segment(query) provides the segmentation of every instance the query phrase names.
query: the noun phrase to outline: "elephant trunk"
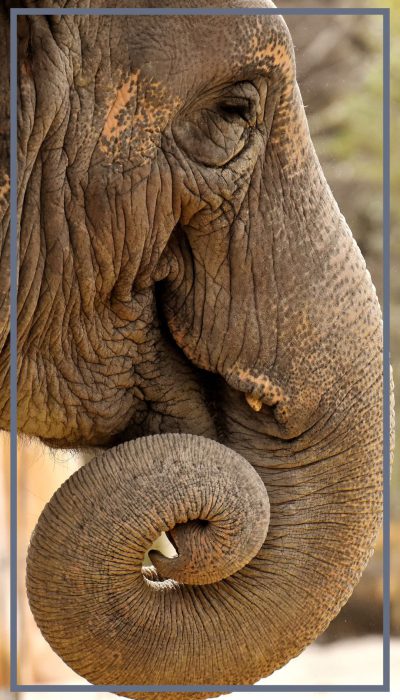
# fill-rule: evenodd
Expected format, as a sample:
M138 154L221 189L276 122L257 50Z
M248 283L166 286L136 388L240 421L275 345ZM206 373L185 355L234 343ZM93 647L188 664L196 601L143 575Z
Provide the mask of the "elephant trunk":
M380 361L370 367L369 381L375 386L357 412L341 413L334 426L327 420L321 444L311 438L313 430L294 442L268 438L262 431L262 416L248 407L242 394L227 386L222 398L228 447L205 438L181 434L156 435L121 444L105 452L71 476L53 496L40 517L28 551L27 590L33 614L46 639L67 664L91 682L101 684L236 685L251 683L281 667L321 633L346 601L371 554L382 512ZM150 552L155 567L143 567L144 555L161 531L170 532L179 552L174 560ZM187 692L170 696L182 700L209 697L210 693ZM128 697L143 698L146 693L125 693ZM359 390L347 399L357 401Z
M53 496L41 515L31 540L27 563L27 587L30 605L38 625L54 650L76 671L94 683L119 684L218 683L257 679L258 671L247 669L247 634L240 615L236 617L243 592L232 590L222 581L254 559L266 538L270 514L267 491L255 470L240 456L225 446L205 438L188 435L168 434L143 438L122 444L105 452L72 475ZM149 552L156 569L142 566L145 553L161 531L170 532L178 550L177 557L169 559L156 552ZM222 648L225 654L223 664L220 657ZM248 615L259 614L254 607Z

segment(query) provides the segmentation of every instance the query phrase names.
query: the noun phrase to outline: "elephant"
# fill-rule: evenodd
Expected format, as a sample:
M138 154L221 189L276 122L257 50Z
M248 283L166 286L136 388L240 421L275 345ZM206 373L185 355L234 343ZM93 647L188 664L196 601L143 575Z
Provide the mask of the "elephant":
M27 560L27 590L34 617L52 648L78 673L94 684L248 685L274 672L299 653L326 628L349 597L371 555L382 517L382 317L375 290L362 256L327 183L313 146L297 81L292 39L281 15L248 16L28 16L18 24L18 213L19 253L18 326L18 431L57 448L93 448L96 456L61 485L44 509L32 537ZM9 429L9 325L6 287L1 296L1 429ZM275 7L269 0L134 1L132 7ZM25 0L20 7L115 8L118 0ZM7 271L8 211L7 148L2 140L2 269ZM172 558L152 550L152 542L164 531L177 552ZM189 690L168 695L189 700L221 693ZM144 698L147 692L123 692L127 697ZM2 104L2 125L8 121L7 107ZM2 33L6 31L6 12L1 10ZM142 566L146 551L153 565Z

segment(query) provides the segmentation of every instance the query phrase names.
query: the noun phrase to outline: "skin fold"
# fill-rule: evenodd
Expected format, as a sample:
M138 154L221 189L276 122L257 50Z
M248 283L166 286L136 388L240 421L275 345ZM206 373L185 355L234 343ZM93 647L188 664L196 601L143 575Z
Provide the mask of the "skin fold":
M382 318L374 287L361 254L327 184L313 147L297 83L292 41L282 16L127 17L28 17L19 22L18 165L19 249L18 334L18 430L56 447L102 447L104 451L65 483L42 512L28 554L27 589L33 613L46 639L70 666L95 684L250 684L280 668L322 632L347 600L370 557L382 516ZM0 192L2 234L0 306L1 429L9 427L8 212L8 140L1 137ZM151 553L153 567L142 569L143 555L162 530L168 533L178 552L175 560ZM115 7L113 0L27 2L26 7ZM273 7L269 1L203 2L184 6ZM7 133L8 115L5 101L0 112L1 135ZM191 691L167 695L172 699L211 696ZM181 6L147 0L126 6ZM7 14L3 9L0 30L7 37ZM1 65L6 84L7 52Z

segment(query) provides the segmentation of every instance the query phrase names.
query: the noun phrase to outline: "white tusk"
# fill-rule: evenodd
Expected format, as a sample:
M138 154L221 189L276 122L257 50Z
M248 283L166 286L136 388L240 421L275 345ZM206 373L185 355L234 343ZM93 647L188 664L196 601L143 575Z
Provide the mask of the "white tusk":
M262 403L261 399L260 399L249 393L245 394L245 398L250 407L255 411L258 412L261 410L263 404Z

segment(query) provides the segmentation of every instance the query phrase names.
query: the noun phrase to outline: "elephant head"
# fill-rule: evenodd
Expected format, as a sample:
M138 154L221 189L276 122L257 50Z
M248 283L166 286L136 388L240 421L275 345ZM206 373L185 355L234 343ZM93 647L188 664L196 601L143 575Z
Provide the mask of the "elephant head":
M366 265L327 184L313 148L296 79L293 45L281 16L259 16L145 17L31 16L19 25L19 217L20 223L18 405L19 429L56 447L97 446L104 450L57 491L40 518L29 549L27 585L32 610L47 640L69 665L92 682L104 684L249 684L279 668L321 633L347 600L371 554L382 512L382 323L378 301ZM152 552L153 567L142 568L144 554L161 531L167 532L178 553L172 560ZM5 333L2 350L6 387L8 347ZM1 428L8 427L8 402L3 404ZM83 3L59 0L50 5L73 7ZM102 0L96 7L116 7L115 0ZM251 6L271 7L269 0L259 0ZM242 7L247 3L233 0L223 5ZM161 5L145 0L135 6Z

